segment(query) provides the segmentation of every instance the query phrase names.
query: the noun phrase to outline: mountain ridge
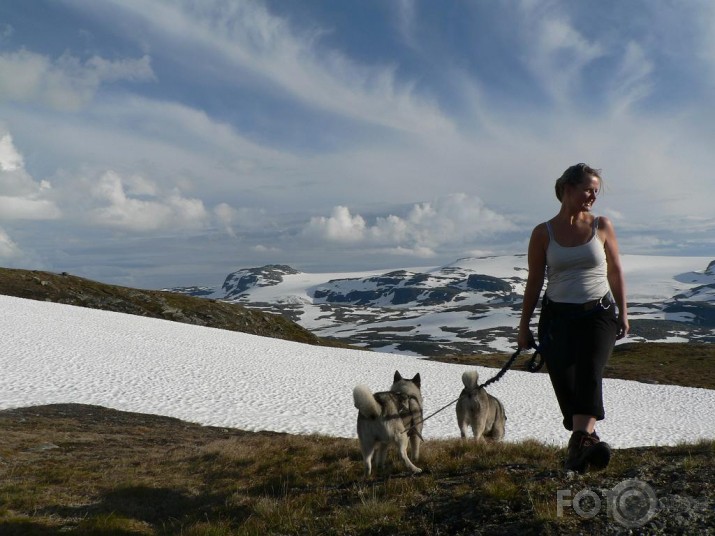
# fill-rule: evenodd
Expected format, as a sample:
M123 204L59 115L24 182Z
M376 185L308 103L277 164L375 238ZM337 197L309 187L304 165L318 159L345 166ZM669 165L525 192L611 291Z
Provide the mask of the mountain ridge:
M343 339L349 343L377 350L430 356L482 352L507 351L513 343L528 271L526 255L505 255L501 256L464 257L446 265L426 268L400 269L344 274L312 274L301 272L287 265L274 265L238 270L228 275L220 289L214 288L210 296L215 299L232 301L251 308L283 315L320 336ZM630 342L653 342L670 341L715 342L715 262L703 257L670 258L646 256L623 256L627 274L632 276L634 290L629 305L632 328ZM187 288L175 288L171 291L191 293Z

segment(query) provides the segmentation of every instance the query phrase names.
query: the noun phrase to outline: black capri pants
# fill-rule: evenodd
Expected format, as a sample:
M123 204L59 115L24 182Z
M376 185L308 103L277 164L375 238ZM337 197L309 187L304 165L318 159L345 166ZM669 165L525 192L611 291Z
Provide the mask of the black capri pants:
M585 304L564 304L555 302L543 297L538 332L541 352L544 357L555 394L563 416L564 427L571 432L573 426L572 417L576 414L590 415L601 421L605 416L602 391L603 371L615 345L618 327L615 306L608 297Z

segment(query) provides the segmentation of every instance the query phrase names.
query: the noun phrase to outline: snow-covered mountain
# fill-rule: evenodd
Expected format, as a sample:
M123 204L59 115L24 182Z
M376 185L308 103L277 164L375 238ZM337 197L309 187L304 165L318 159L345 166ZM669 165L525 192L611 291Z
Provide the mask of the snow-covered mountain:
M239 270L228 275L220 288L195 287L171 289L193 295L241 303L245 306L284 315L320 336L344 339L354 344L383 351L427 355L506 351L513 349L515 335L527 273L527 260L524 254L460 259L444 266L352 273L304 273L282 264ZM715 261L702 257L677 257L624 255L622 259L626 275L632 331L627 341L690 341L715 342Z

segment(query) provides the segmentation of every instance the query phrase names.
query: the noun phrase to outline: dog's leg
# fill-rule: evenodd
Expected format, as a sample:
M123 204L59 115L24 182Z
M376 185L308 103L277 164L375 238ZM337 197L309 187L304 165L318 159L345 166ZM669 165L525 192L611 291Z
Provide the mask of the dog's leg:
M495 422L490 434L491 440L498 441L502 440L505 434L505 427L503 421Z
M502 440L505 434L505 412L503 406L500 401L495 399L495 411L494 422L491 431L491 436L493 440L498 441Z
M374 442L367 443L361 442L361 449L364 461L365 475L367 477L371 476L372 466L372 460L377 444Z
M486 425L486 416L480 411L478 415L473 415L472 420L472 429L475 441L483 441L483 436Z
M462 416L458 417L458 426L460 430L461 438L464 440L468 439L467 438L467 432L470 424L468 420L465 415Z
M415 435L410 436L410 447L412 459L416 462L419 461L420 449L422 441L419 436L415 434ZM421 434L421 429L420 432Z
M467 403L463 393L461 393L457 403L456 410L457 421L461 436L462 440L466 440L467 436L467 432L470 424L469 419L468 411L465 405Z
M375 460L377 469L382 469L385 467L385 463L387 455L388 448L388 444L384 443L378 443L376 447Z
M409 440L405 433L398 433L395 437L395 441L397 445L400 457L405 465L413 474L417 474L422 472L422 470L413 464L409 459L407 451Z

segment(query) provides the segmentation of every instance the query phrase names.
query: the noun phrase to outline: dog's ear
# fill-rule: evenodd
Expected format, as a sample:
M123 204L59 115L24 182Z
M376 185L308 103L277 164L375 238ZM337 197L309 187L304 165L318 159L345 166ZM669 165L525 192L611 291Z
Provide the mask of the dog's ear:
M399 371L396 370L394 376L394 382L398 382L398 381L402 380L402 376L400 375Z
M420 374L418 373L413 377L412 382L416 384L419 389L421 386L421 381Z

